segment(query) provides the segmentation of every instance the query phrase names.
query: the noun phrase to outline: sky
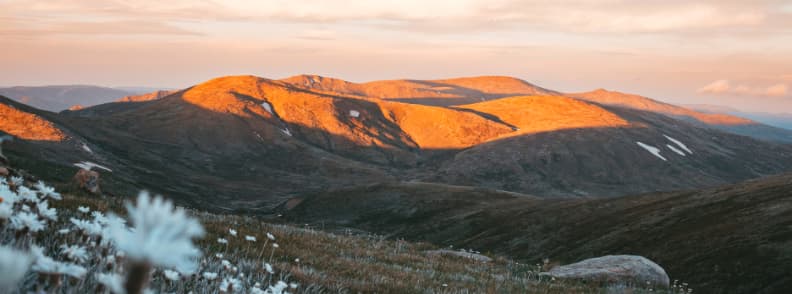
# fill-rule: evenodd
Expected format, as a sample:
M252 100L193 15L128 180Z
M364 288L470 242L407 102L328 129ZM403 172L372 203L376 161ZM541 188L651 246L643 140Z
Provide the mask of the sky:
M368 0L236 0L213 1L153 0L0 0L0 86L72 84L182 88L219 76L249 74L270 78L282 78L299 74L316 74L360 82L384 79L426 79L486 75L512 75L547 88L567 92L579 92L602 88L634 93L678 104L709 104L730 106L745 111L792 112L792 1L780 0L641 0L435 0L372 1Z

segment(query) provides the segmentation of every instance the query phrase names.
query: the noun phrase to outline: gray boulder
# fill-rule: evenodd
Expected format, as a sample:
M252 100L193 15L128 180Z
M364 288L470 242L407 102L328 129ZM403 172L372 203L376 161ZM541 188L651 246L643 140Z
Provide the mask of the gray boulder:
M653 285L667 287L669 286L669 278L664 269L654 262L642 256L630 255L610 255L588 259L575 263L556 267L541 275L550 276L559 279L575 279L613 283L639 283L644 284L648 282Z

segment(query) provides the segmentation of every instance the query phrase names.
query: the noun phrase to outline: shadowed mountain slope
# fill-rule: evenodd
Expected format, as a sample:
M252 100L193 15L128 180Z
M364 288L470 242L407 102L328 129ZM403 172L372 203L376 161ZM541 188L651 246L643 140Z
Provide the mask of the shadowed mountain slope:
M673 279L690 283L697 293L782 293L792 286L792 279L788 274L792 269L792 232L789 228L792 223L792 175L785 175L705 190L640 195L605 199L543 199L482 189L469 190L412 183L393 183L353 187L304 196L282 207L284 215L290 222L322 225L328 228L354 228L398 238L427 241L456 248L472 248L485 252L491 251L516 257L526 263L536 263L545 258L566 263L609 254L635 254L647 257L661 264Z

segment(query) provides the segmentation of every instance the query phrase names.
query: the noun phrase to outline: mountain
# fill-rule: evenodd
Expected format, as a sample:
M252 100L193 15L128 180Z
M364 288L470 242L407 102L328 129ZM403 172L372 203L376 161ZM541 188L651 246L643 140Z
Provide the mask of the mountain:
M103 87L82 85L68 85L64 86L17 87L4 88L0 88L0 95L8 97L18 101L40 109L56 112L65 110L75 105L80 105L84 107L109 102L124 96L132 95L134 93L116 89Z
M792 113L780 113L758 112L744 112L733 108L716 105L694 104L684 106L703 112L712 113L722 113L736 115L748 118L770 125L789 130L792 130Z
M792 223L792 175L788 174L711 189L649 194L601 199L546 199L525 195L481 188L464 188L423 183L387 183L363 185L301 196L284 203L280 208L286 221L341 231L351 228L385 235L393 239L405 239L507 255L525 263L534 264L546 258L563 264L587 258L611 254L635 254L647 257L663 265L670 277L688 283L698 293L783 293L792 287L792 278L787 273L792 272L792 234L788 226Z
M122 97L114 102L141 102L159 99L172 94L178 92L178 90L156 90L151 92L137 95L133 95Z
M737 116L718 112L702 112L679 106L668 104L637 95L605 90L606 89L598 89L590 92L568 94L569 96L601 104L648 111L662 114L737 134L765 140L788 143L792 143L792 131L766 125L752 120Z
M490 76L472 77L438 80L389 80L364 83L355 83L342 80L314 75L300 75L280 80L296 87L324 94L360 97L370 97L416 104L435 106L448 106L466 104L511 96L526 95L541 95L556 94L557 92L539 87L522 80L516 78L500 76Z
M96 86L82 85L65 85L63 86L51 86L25 87L21 86L4 88L0 88L0 95L9 97L15 100L39 109L55 112L66 110L76 110L88 107L115 101L123 102L138 101L142 101L161 98L176 91L174 90L163 90L154 88L134 87L126 87L112 88Z
M286 81L247 76L233 76L214 79L154 100L130 103L111 103L58 114L43 112L41 116L68 133L69 144L44 144L33 140L10 144L6 149L12 159L29 161L21 166L57 180L69 179L75 171L74 162L93 161L114 170L102 178L111 191L136 191L142 184L177 198L181 203L214 210L242 210L263 213L294 196L367 183L413 181L459 186L471 186L529 194L547 198L616 196L647 192L715 186L792 170L792 146L750 139L652 112L600 104L560 95L517 96L448 107L408 103L336 90L321 89L316 91ZM492 77L445 80L445 84L459 85L484 91L495 88ZM510 80L515 87L526 84L515 79ZM43 153L64 155L39 157Z

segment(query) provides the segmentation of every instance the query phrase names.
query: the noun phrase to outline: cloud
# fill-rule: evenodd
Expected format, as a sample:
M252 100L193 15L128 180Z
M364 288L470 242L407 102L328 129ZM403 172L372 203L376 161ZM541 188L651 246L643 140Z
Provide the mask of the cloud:
M418 0L384 1L356 0L332 1L297 0L252 0L198 1L176 0L167 1L149 0L130 1L108 0L52 0L46 1L10 0L0 4L0 16L22 14L36 18L72 16L109 17L119 19L147 19L167 22L178 21L213 22L279 22L311 24L352 23L373 28L384 28L433 33L468 33L472 31L516 31L535 30L543 32L608 33L699 33L723 30L786 31L775 26L779 19L785 19L783 2L775 0L739 1L705 0L688 1L676 0L659 1L605 0L439 0L432 1Z
M784 84L776 84L765 89L765 95L768 96L775 97L779 97L786 96L788 93L788 89L786 85Z
M705 94L720 95L752 96L781 97L787 96L788 92L788 88L785 84L781 83L765 87L754 87L742 84L734 85L728 80L717 80L698 89L697 93Z
M697 90L698 93L717 94L722 94L727 93L731 91L731 86L728 80L717 80Z

